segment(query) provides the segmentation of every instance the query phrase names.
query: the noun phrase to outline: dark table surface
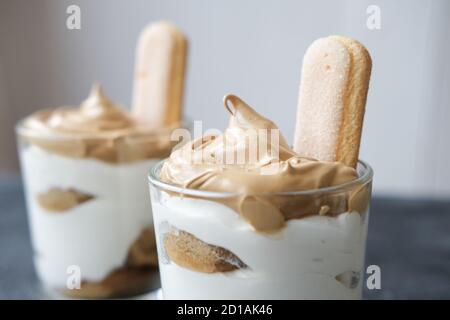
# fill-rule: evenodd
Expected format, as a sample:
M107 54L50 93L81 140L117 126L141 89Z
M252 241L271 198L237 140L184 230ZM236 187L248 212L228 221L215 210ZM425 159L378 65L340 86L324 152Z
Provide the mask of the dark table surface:
M376 198L372 200L366 265L378 265L381 270L381 290L365 290L364 295L366 299L450 299L450 201L411 200ZM0 177L0 299L41 299L49 297L40 287L32 265L32 253L23 194L20 179L14 175L10 177Z

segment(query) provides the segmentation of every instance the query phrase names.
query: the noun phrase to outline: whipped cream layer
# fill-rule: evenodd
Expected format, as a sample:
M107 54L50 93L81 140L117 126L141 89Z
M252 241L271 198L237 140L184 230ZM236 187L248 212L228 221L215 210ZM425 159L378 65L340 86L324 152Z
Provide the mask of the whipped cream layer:
M313 216L288 221L282 233L269 234L257 232L228 206L213 201L175 196L162 192L158 198L152 198L152 202L159 254L164 299L349 299L358 299L361 295L362 282L361 273L364 263L365 242L367 231L367 215L354 212L344 212L337 217ZM249 267L229 272L203 273L183 268L170 260L165 251L162 239L171 226L193 234L202 241L230 250Z
M19 129L21 136L29 142L54 153L77 158L95 158L105 162L120 163L152 158L165 158L169 153L173 145L170 139L170 128L155 130L148 126L141 120L134 118L106 97L99 85L95 85L92 89L88 98L78 107L64 107L51 110L39 111L25 119Z
M160 177L162 181L186 188L210 191L235 193L240 195L216 201L226 204L237 212L258 231L275 231L285 226L285 221L311 215L324 215L333 216L350 211L364 212L367 208L369 191L363 186L356 186L347 193L335 194L316 194L293 196L276 195L276 193L304 191L340 185L353 181L359 177L355 169L338 162L324 162L301 157L291 149L275 124L257 113L243 101L234 95L227 95L224 99L225 106L231 115L229 126L222 135L205 137L193 141L173 152L162 168Z
M167 156L171 149L170 130L152 131L148 125L136 119L109 100L98 86L94 86L89 97L78 107L66 107L37 112L24 120L17 129L20 145L20 155L33 245L35 252L34 257L37 273L44 284L50 287L64 290L69 276L67 268L73 265L78 266L81 272L82 290L75 292L71 290L65 293L72 296L103 298L128 294L146 289L152 266L156 265L156 251L152 220L147 183L148 170L163 157Z
M67 268L72 265L80 266L82 281L99 282L115 270L124 267L131 247L145 228L153 227L146 178L147 171L158 160L149 160L119 165L106 163L93 159L77 159L60 155L32 145L21 150L21 158L32 241L35 254L35 263L38 275L43 282L50 287L65 288L68 277ZM91 195L92 198L73 207L57 212L46 209L39 201L39 196L56 187L66 190L74 188L80 192Z

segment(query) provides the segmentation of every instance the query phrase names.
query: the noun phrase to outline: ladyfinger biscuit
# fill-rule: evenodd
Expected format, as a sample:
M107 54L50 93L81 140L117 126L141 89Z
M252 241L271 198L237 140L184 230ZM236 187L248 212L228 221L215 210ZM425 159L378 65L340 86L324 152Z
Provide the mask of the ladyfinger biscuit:
M316 40L308 49L304 57L302 70L297 119L294 141L294 150L302 156L314 158L323 161L338 161L350 166L355 167L357 163L367 94L371 70L371 58L366 49L358 42L352 39L340 36L331 36Z
M159 128L172 125L180 122L182 114L182 104L187 48L187 40L181 31L171 24L167 22L158 22L151 25L144 29L139 39L136 52L136 60L134 86L132 109L134 116L153 128Z
M155 236L153 227L149 227L142 230L139 236L131 245L129 249L126 264L127 267L140 268L152 267L158 265L157 253Z
M204 242L187 232L173 228L169 232L165 234L163 242L166 253L172 261L181 266L198 272L209 273L233 271L237 269L247 267L239 258L229 251L221 247L209 244Z
M142 230L140 234L130 247L128 253L125 265L112 271L102 280L97 282L87 281L82 281L80 290L71 290L67 289L61 290L65 295L76 298L89 298L98 299L122 297L133 296L147 292L154 286L155 273L157 265L156 245L153 227L149 227Z
M39 206L49 212L64 212L69 210L94 198L95 196L73 189L52 188L47 191L37 195L36 199Z

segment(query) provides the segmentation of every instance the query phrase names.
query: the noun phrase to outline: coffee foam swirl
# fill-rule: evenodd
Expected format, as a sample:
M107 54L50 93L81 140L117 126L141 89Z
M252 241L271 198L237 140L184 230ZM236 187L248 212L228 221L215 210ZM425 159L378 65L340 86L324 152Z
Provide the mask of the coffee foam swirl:
M151 158L162 158L169 154L173 144L170 140L170 130L151 130L143 123L132 117L109 99L99 85L94 85L88 98L78 107L64 107L51 110L40 111L25 119L19 131L22 137L30 143L52 152L66 156L94 158L102 161L115 163L132 161Z
M323 162L298 156L289 146L275 124L257 113L243 101L234 95L227 95L224 99L225 106L231 115L229 126L222 135L205 137L193 141L172 153L169 159L165 162L161 171L161 180L181 187L209 191L234 193L240 195L216 200L225 204L241 214L257 231L275 231L283 227L286 220L316 214L333 216L347 211L352 208L362 211L367 207L368 195L366 188L362 188L367 196L357 197L353 194L325 195L321 194L303 195L282 195L278 193L310 190L340 185L357 179L358 175L355 169L338 162ZM355 193L361 193L361 185ZM356 203L348 199L358 199Z
M83 134L88 135L105 132L118 131L135 127L136 125L133 120L122 110L108 99L99 85L94 85L88 98L81 104L79 108L73 108L69 107L56 109L57 110L39 112L25 121L25 126L32 129L42 130L69 135Z

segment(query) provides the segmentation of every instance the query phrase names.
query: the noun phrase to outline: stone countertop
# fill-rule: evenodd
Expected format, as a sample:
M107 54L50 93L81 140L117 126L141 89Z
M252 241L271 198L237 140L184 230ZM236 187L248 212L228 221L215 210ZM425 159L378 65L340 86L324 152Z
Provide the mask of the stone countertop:
M378 265L381 270L381 290L365 290L364 295L365 299L450 299L450 201L417 200L388 198L373 198L371 208L366 265ZM22 186L20 178L16 176L0 177L0 299L45 299L49 297L40 286L32 265L32 253Z

